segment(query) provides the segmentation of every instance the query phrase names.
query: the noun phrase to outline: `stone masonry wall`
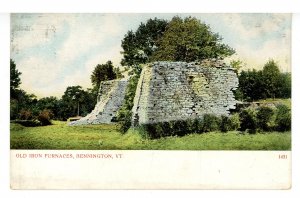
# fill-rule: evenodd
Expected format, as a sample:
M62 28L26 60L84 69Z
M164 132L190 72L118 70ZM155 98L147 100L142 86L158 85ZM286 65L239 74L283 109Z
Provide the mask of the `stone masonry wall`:
M111 123L112 119L115 117L117 112L123 103L125 95L125 91L128 83L127 79L123 79L121 80L115 80L105 81L101 82L97 99L97 103L93 111L85 117L77 121L70 122L69 125L83 125L94 124L107 123Z
M133 114L132 120L134 125L145 123L151 123L163 121L180 120L191 118L200 117L205 114L228 115L230 110L235 108L236 101L232 91L238 87L238 79L236 74L233 69L221 61L217 60L206 60L199 63L171 62L155 62L144 66L138 84L134 101Z

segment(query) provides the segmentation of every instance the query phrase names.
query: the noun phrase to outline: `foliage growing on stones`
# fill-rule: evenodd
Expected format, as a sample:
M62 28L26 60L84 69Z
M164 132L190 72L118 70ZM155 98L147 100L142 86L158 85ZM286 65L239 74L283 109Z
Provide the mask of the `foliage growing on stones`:
M245 65L245 63L244 63L239 59L235 60L231 60L230 63L231 67L235 69L235 70L238 75L240 71Z
M139 78L139 75L137 74L132 76L131 76L129 80L128 86L127 86L124 100L123 104L117 113L117 119L120 123L120 131L123 133L125 133L130 127L131 126L132 110L136 90Z

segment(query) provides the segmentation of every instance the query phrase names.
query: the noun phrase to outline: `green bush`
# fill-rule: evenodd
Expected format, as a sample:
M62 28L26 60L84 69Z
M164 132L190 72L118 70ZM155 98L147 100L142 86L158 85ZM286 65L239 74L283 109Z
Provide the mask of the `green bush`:
M271 126L272 124L272 119L275 113L273 109L269 107L260 107L257 112L256 116L257 120L257 127L264 131L269 131L273 128Z
M168 136L169 129L168 128L164 128L168 126L164 124L167 122L160 122L158 123L154 123L153 125L154 129L154 133L152 134L150 134L152 138L159 138L163 137Z
M158 124L160 123L147 123L145 124L141 124L139 128L143 130L141 130L143 134L141 134L142 136L147 137L151 139L153 139L163 137L162 135L163 131L162 127Z
M241 125L240 120L240 118L238 113L233 113L235 114L232 114L229 118L231 126L230 125L230 130L235 131L240 128L240 123Z
M256 112L254 110L250 109L246 109L242 110L239 116L240 116L240 122L241 122L240 126L240 130L242 131L246 131L248 129L249 132L251 133L255 133L257 128Z
M291 130L291 112L289 108L285 105L280 105L278 106L277 107L277 113L275 121L276 129L279 131L287 131Z
M221 132L227 132L231 130L231 125L232 127L231 120L230 121L229 117L222 115L221 117L220 128Z
M127 131L131 126L131 122L132 112L130 111L123 111L122 116L122 118L120 122L119 121L120 126L119 131L123 134L127 132Z
M11 121L11 123L16 123L26 127L32 127L41 126L41 123L37 120L13 120L15 121Z
M203 132L208 132L215 131L219 130L220 126L221 120L220 118L212 114L204 114L202 122L203 122L202 129Z
M32 111L26 109L22 109L19 114L19 118L22 120L32 120L33 118L33 116Z
M139 127L138 129L142 137L148 137L152 139L170 136L183 136L187 134L192 133L198 132L199 133L203 130L198 127L202 126L199 119L188 119L186 120L179 120L162 122L154 123L149 123L140 125L140 129Z
M163 131L163 136L170 136L174 135L173 126L171 122L166 122L168 121L160 123L160 125Z
M182 136L188 133L187 122L186 120L178 120L176 121L175 122L173 128L175 134L179 136Z
M258 130L256 129L246 129L245 132L251 134L256 134Z
M198 119L194 119L193 122L193 132L196 133L201 133L199 134L203 133L203 129L202 131L203 127L203 123L202 119L196 118Z
M51 121L53 115L51 111L46 109L42 111L39 114L37 119L39 120L42 126L50 125L52 124Z

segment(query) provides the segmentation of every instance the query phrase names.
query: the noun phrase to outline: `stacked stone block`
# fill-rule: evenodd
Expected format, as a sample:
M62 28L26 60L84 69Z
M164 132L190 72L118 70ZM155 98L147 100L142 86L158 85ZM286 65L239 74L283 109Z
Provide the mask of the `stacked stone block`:
M175 120L182 120L190 118L202 117L205 114L228 115L230 110L235 108L236 101L233 92L238 86L238 79L234 69L228 66L220 60L205 60L198 63L172 62L155 62L144 66L138 84L134 101L133 114L132 121L134 125L145 123L151 123Z
M101 124L99 123L111 123L112 121L116 116L116 114L119 109L123 103L125 95L126 88L128 83L127 79L123 79L121 80L115 80L105 81L101 82L97 99L97 103L94 109L91 113L77 121L71 122L68 124L72 126L75 125Z

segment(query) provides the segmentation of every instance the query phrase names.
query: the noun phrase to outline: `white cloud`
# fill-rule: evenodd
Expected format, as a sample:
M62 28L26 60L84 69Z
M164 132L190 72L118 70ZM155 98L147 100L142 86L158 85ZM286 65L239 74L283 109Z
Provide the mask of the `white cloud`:
M50 41L57 32L59 30L63 27L64 18L68 15L61 15L62 18L59 20L57 20L57 15L29 15L28 18L34 20L34 24L30 24L30 20L28 21L24 20L20 20L13 21L11 26L12 30L12 40L11 45L16 47L16 51L17 50L21 52L26 49L40 44L44 44Z
M273 32L279 31L282 24L282 23L286 22L287 19L291 17L291 15L289 14L273 14L269 16L260 14L256 15L252 14L223 14L222 17L223 21L235 32L244 40L247 40L259 37L260 36Z
M41 97L53 95L60 97L68 86L79 85L85 88L91 87L90 76L94 68L98 64L102 64L110 59L117 67L122 57L120 51L122 50L120 41L128 30L136 28L140 22L145 21L144 18L149 18L154 17L149 15L137 15L138 19L132 15L101 14L43 14L41 15L29 15L35 20L17 20L12 23L13 30L23 30L21 31L13 31L14 36L12 42L12 57L16 56L16 53L28 53L27 57L21 59L16 61L18 69L22 72L22 88L29 92ZM259 20L258 15L228 14L222 14L218 16L223 19L214 25L220 25L218 32L228 37L229 45L236 49L238 58L247 63L247 67L254 67L258 69L264 65L269 58L275 59L282 67L282 71L290 71L290 29L280 30L281 25L290 15L279 14L271 15L270 20ZM66 31L70 31L50 50L55 50L55 56L51 57L46 49L44 54L47 58L33 54L29 54L28 49L38 45L45 46L50 45L54 38L57 38ZM281 32L282 38L268 38L259 43L258 50L251 47L251 41L271 32ZM125 16L129 20L124 21ZM251 16L255 16L252 21ZM71 64L77 64L76 67Z
M115 45L117 46L112 46L109 50L104 53L99 54L89 58L84 64L83 69L75 71L69 74L62 76L61 81L59 84L57 84L49 86L45 86L45 88L41 89L39 89L39 93L37 92L39 97L44 97L49 95L50 92L53 96L61 97L68 86L74 86L79 85L85 89L90 88L92 88L92 84L90 78L92 72L97 64L103 64L107 62L109 60L111 60L116 67L118 62L120 62L121 58L121 56L119 52L121 48L119 45Z
M22 67L19 67L20 72L22 72L21 79L22 82L21 87L26 90L37 95L38 96L49 96L45 90L46 88L48 91L48 93L51 93L52 91L57 89L57 79L59 72L60 74L63 68L61 66L51 62L43 60L43 59L36 57L32 56L25 59L20 62L15 63L18 65L22 65Z
M86 88L91 87L90 78L92 70L96 64L104 63L108 60L112 60L117 66L121 59L120 53L121 49L120 45L111 46L106 43L106 39L115 37L119 35L121 24L117 17L113 15L102 15L80 17L80 15L55 14L51 15L43 15L37 18L31 26L26 25L26 23L22 23L22 26L29 28L30 31L15 31L12 46L15 46L18 51L13 51L13 57L18 52L23 53L30 48L40 44L42 45L47 43L58 33L62 33L66 24L71 31L69 35L55 52L56 55L54 59L48 60L41 56L34 54L30 54L25 58L16 61L18 69L22 72L22 88L34 93L40 97L52 95L61 96L65 90L67 86L76 85L80 85ZM69 65L82 56L85 53L88 57L82 57L81 61L85 61L78 71L75 70L78 68L71 68ZM88 52L92 49L94 50L93 55ZM15 30L21 25L15 24ZM69 71L66 67L70 67Z
M266 42L265 42L263 46L257 50L253 50L250 46L246 45L240 45L236 46L236 49L237 55L232 57L232 59L234 59L238 58L244 62L246 63L246 68L245 66L244 70L255 68L256 69L262 69L264 65L269 59L273 59L277 62L278 62L280 69L283 72L290 72L291 70L290 48L290 45L286 43L282 40L278 42L277 40L270 40Z
M72 31L70 37L66 41L58 52L62 59L62 61L72 61L76 57L94 47L98 46L102 44L106 47L104 43L107 38L112 37L118 34L120 24L118 22L116 18L107 16L99 18L99 17L94 18L91 20L86 20L84 21L80 20L76 21L77 16L74 16L72 20L69 21L70 27ZM106 46L109 47L111 46Z
M288 26L291 15L287 14L256 15L250 14L245 15L243 14L224 14L223 20L228 26L235 35L238 35L234 43L230 44L235 49L237 54L229 59L239 59L246 63L246 67L243 69L262 69L263 65L270 59L277 61L282 72L291 72L291 36L290 29ZM236 40L242 41L238 43Z

